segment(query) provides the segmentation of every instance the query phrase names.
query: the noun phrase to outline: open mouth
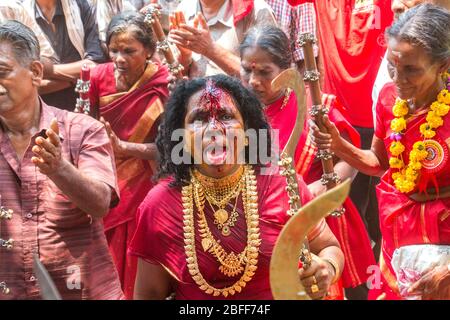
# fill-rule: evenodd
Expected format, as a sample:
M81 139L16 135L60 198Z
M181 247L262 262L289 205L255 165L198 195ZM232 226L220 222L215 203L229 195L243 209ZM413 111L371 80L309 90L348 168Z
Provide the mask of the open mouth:
M227 156L227 150L226 146L220 146L216 145L215 147L212 147L207 150L205 154L207 163L211 165L221 165L225 163Z
M7 94L7 90L2 86L0 86L0 96L5 95Z
M121 74L127 73L129 71L127 71L128 69L126 67L120 66L115 65L115 71Z

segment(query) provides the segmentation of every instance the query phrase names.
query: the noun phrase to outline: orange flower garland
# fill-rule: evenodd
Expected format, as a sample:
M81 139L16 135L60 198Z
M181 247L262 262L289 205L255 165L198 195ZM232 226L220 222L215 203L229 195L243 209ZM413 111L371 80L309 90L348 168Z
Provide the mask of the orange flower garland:
M444 89L439 94L436 101L432 103L426 117L426 122L420 126L420 132L423 139L414 143L413 147L409 154L409 161L407 166L405 166L404 157L405 147L401 142L402 133L407 127L405 116L409 113L407 101L398 98L392 109L395 119L392 120L390 126L393 132L391 135L392 142L389 149L391 154L389 161L390 168L397 170L391 174L395 186L401 193L409 193L415 189L422 167L422 161L427 158L428 154L423 141L426 139L432 139L436 134L436 129L443 125L443 118L450 110L450 94L448 89Z

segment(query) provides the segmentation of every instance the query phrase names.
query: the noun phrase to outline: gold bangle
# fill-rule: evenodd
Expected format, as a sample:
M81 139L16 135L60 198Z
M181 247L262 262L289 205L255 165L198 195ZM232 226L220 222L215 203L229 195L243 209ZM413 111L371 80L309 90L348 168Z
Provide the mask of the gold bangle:
M323 260L327 262L333 267L335 274L333 278L332 283L333 284L339 280L340 276L340 270L339 266L337 262L330 258L324 258Z

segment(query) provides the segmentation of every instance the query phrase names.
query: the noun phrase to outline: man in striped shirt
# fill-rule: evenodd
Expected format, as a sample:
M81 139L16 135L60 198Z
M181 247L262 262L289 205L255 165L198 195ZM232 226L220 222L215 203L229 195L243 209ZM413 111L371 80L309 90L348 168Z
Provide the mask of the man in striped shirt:
M101 218L117 200L117 186L112 147L102 124L87 116L69 112L46 105L40 98L37 89L43 76L43 67L39 59L39 46L37 38L29 28L16 21L8 21L0 26L0 193L1 197L0 226L0 299L38 299L41 294L33 268L33 256L37 255L49 272L63 299L121 299L122 295L117 273L109 254L102 226Z
M304 68L304 58L302 49L297 42L298 36L303 33L310 33L316 36L317 34L316 19L314 5L311 3L306 3L293 7L285 0L266 0L267 4L269 4L273 11L279 27L284 31L290 40L291 47L293 58L297 66L297 67L301 72ZM314 44L314 55L318 57L318 46Z

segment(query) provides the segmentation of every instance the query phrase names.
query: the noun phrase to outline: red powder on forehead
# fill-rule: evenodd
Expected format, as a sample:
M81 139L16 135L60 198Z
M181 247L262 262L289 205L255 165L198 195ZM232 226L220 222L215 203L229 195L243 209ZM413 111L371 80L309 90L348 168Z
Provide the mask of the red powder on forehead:
M214 114L217 110L221 109L220 101L224 93L222 89L217 87L214 82L210 79L208 79L206 85L206 86L201 93L200 99L199 100L199 104L207 109Z

